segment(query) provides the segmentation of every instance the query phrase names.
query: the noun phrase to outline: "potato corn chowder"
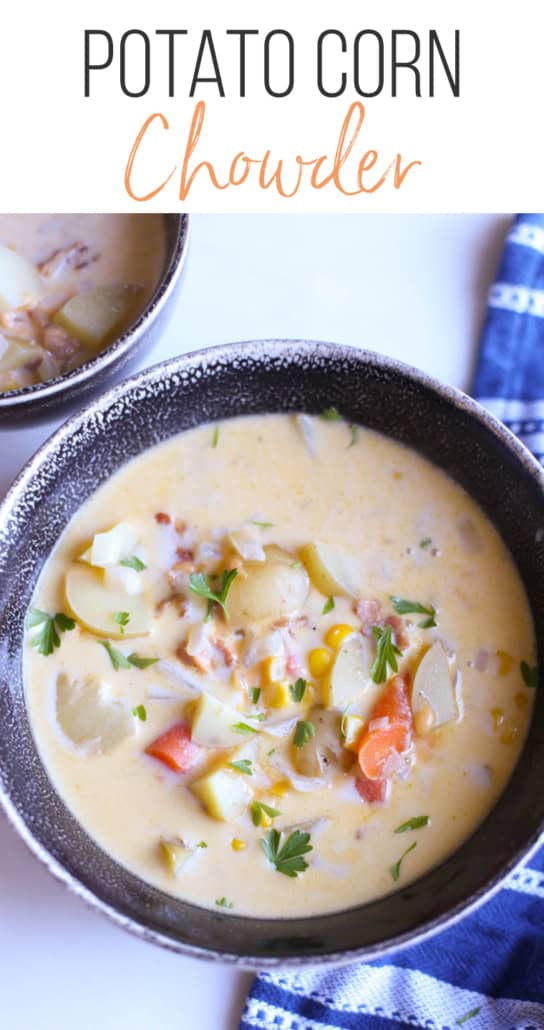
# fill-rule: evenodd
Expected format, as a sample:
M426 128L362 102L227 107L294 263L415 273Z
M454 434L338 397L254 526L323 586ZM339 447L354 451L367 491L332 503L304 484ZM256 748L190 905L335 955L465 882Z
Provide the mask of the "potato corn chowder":
M32 215L0 215L0 393L42 383L77 368L115 340L143 310L160 278L165 256L165 238L162 215L106 214L78 214Z
M506 784L521 749L531 713L536 675L532 621L526 596L512 559L490 521L458 485L416 453L375 432L348 425L333 408L320 417L280 415L241 417L186 432L143 453L106 481L75 515L42 571L27 619L25 683L31 722L40 753L58 792L91 836L122 865L163 890L204 906L257 916L311 915L349 907L385 894L427 872L460 845L483 819Z

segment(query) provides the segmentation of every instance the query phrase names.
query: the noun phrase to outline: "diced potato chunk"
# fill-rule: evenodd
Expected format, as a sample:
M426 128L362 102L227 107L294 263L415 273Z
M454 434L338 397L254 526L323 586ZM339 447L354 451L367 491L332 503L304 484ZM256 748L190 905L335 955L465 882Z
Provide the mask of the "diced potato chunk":
M373 660L373 647L371 641L359 634L354 633L343 641L331 667L323 682L323 699L326 706L330 708L343 709L356 699L361 703L367 691L371 697L375 693L372 689L373 683L370 676L370 671Z
M188 861L194 854L194 849L187 846L181 838L176 838L168 839L161 836L160 843L160 848L163 859L166 866L173 876L178 877Z
M128 323L138 300L142 293L142 287L129 284L110 285L89 289L75 295L56 313L55 322L79 339L90 349L98 349L114 339Z
M0 311L6 311L36 304L43 296L45 292L44 284L35 266L25 258L9 248L0 246Z
M245 567L246 576L238 576L232 584L227 603L230 618L233 625L244 626L266 619L274 619L284 617L302 609L308 595L309 583L306 571L293 557L277 548L265 548L267 560L263 563L247 563Z
M241 739L241 734L231 728L244 720L241 713L220 701L210 694L204 692L198 700L194 712L191 730L191 739L196 743L208 747L232 747L240 745Z
M323 750L315 735L308 739L306 743L300 747L293 746L292 753L294 764L296 769L299 774L307 777L320 777L323 771L324 759Z
M81 555L79 560L84 561L94 566L104 568L110 565L117 565L122 558L129 556L136 542L136 535L132 527L126 523L118 523L109 530L95 534L89 548Z
M7 372L16 371L23 368L31 361L37 358L41 360L43 356L43 351L35 344L31 342L11 340L2 341L7 345L0 355L0 373Z
M231 821L242 815L246 809L253 795L252 791L247 782L247 778L224 768L219 768L199 780L192 783L190 789L202 803L213 818L224 821Z
M357 590L357 570L353 559L348 555L322 542L316 542L307 545L301 549L300 556L308 572L313 585L325 596L338 595L353 596Z
M359 742L365 725L365 720L360 716L347 713L342 721L343 743L345 748L353 751L357 751Z
M108 588L105 584L101 573L97 570L76 565L67 572L65 583L65 591L66 601L72 615L83 625L99 635L115 638L140 636L149 632L151 620L151 612L144 595L130 595ZM114 615L119 612L128 612L130 621L123 627L115 622Z
M91 678L81 681L73 680L64 674L59 674L56 686L56 714L59 725L65 735L76 747L102 753L110 752L126 738L134 733L135 720L127 706L123 702L111 697L109 685Z
M419 664L414 679L412 694L412 709L415 715L429 704L434 713L434 729L458 718L458 714L447 656L441 643L437 640L424 655Z

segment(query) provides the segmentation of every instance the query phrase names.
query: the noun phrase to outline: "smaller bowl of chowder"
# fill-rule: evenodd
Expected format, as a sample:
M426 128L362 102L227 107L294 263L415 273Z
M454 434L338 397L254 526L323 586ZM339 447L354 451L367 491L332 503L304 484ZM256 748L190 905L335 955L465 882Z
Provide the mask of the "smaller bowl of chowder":
M0 215L0 422L13 423L39 414L47 416L102 388L108 380L126 372L141 350L152 343L168 312L170 298L182 271L188 236L188 218L182 215L110 214Z
M438 929L486 896L539 839L544 803L535 788L544 766L538 645L542 627L543 541L543 471L507 431L466 397L388 359L332 345L273 341L214 349L158 366L120 385L63 426L20 477L3 507L0 555L5 652L0 659L1 767L6 811L37 854L75 890L134 931L178 950L259 966L374 957Z

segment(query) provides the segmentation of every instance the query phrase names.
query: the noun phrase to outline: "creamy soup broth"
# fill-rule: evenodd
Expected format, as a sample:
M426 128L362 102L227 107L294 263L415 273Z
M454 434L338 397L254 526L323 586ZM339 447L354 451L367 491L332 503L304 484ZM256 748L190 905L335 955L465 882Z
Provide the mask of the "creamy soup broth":
M24 660L27 703L38 748L57 791L97 843L135 874L170 893L213 908L219 904L237 914L281 917L322 913L369 901L417 878L455 850L485 817L505 786L524 741L535 693L527 683L536 657L528 600L511 557L490 521L458 485L418 454L377 433L318 418L271 415L239 418L184 433L142 454L108 479L72 519L40 576L31 607L41 613L63 612L77 623L73 629L58 628L59 646L42 655L36 641L44 622L29 628ZM271 598L279 607L254 620L244 612L244 592L274 561L288 570L286 585ZM281 831L280 846L298 829L304 835L299 875L289 876L269 858L273 830ZM146 751L165 731L182 723L186 728L179 772ZM205 582L219 594L223 571L237 569L226 598L229 623L216 603L206 623L207 601L190 587ZM101 732L77 704L98 689L103 712L117 702L114 730ZM122 526L108 539L103 566L88 564L97 534ZM226 800L197 785L219 768ZM130 654L160 660L144 669L126 662ZM202 696L228 707L217 712L202 711ZM399 668L375 666L384 652ZM85 576L99 588L89 602ZM140 620L147 632L128 637ZM257 604L267 597L267 584L257 591ZM128 667L113 667L120 651ZM318 557L308 545L325 544Z

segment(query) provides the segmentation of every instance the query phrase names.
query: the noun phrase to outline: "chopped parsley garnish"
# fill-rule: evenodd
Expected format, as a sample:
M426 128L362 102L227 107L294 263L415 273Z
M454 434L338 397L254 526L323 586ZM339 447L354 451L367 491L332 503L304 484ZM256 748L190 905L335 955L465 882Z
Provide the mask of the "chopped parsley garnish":
M323 411L321 416L324 420L329 421L341 421L342 417L337 408L333 406L330 406Z
M238 573L237 569L224 570L221 575L221 582L219 591L212 590L205 575L201 573L194 573L189 576L189 585L192 592L208 600L208 610L206 620L210 616L213 603L218 603L222 608L226 618L228 619L228 612L226 606L227 597L232 584Z
M396 613L402 615L413 613L425 615L429 617L418 624L422 628L429 628L437 626L436 617L436 609L431 605L426 607L417 602L392 596L391 600Z
M261 688L255 687L251 689L250 694L251 700L254 705L258 704L261 694Z
M401 865L404 859L409 853L415 849L417 845L417 841L414 841L403 853L397 862L390 867L390 871L393 881L398 881L400 877Z
M124 634L125 627L127 626L130 620L130 614L125 611L119 611L114 613L114 622L120 626L120 630L121 634Z
M304 696L307 686L307 681L302 678L298 678L295 683L289 685L289 690L292 698L295 703L300 703Z
M353 447L356 443L358 439L359 431L359 427L354 424L350 424L349 428L350 432L350 442L348 445L347 449Z
M255 727L251 726L243 722L238 723L234 724L230 728L235 732L244 734L251 733L257 733L260 731Z
M253 520L252 524L262 529L274 528L274 522Z
M121 669L129 669L133 666L139 669L144 669L157 662L159 658L148 658L142 657L135 653L131 653L128 657L116 648L108 641L98 641L99 644L104 647L108 654L112 665L115 671Z
M132 653L128 656L128 660L131 665L139 669L145 669L152 665L156 663L161 659L157 658L152 658L140 656L136 653Z
M252 762L248 759L243 759L229 763L228 762L229 767L242 773L250 776L253 774L252 767Z
M388 677L388 669L392 672L396 673L398 669L397 657L401 656L403 652L394 644L392 636L392 627L388 625L384 628L375 625L372 629L373 635L377 645L376 657L370 671L373 681L378 684L385 682Z
M422 539L419 544L419 547L423 549L427 549L431 544L433 539L429 537L425 537L427 538Z
M147 718L147 712L145 707L142 703L132 709L133 716L137 717L140 721L145 722Z
M232 909L234 907L233 903L227 900L225 896L219 899L216 899L215 904L220 907L228 909Z
M323 615L327 614L335 608L335 602L332 596L328 598L323 607L322 612Z
M201 841L197 843L196 847L199 848L203 849L208 847L208 845L205 841Z
M303 856L312 850L309 833L298 830L293 831L284 842L282 832L271 828L260 842L263 852L270 863L275 866L277 871L289 877L293 878L307 869L308 865Z
M304 746L315 734L315 728L312 722L303 720L299 720L296 725L293 742L295 747L300 748Z
M520 670L524 682L527 687L533 689L538 686L538 666L531 667L525 660L520 663Z
M31 636L31 644L40 654L47 656L53 653L54 649L60 647L61 640L57 631L64 632L74 629L76 624L73 619L61 612L52 616L45 612L37 609L32 609L28 612L25 622L26 628L37 630Z
M281 815L281 812L262 802L257 801L253 801L250 807L251 818L254 825L258 827L262 825L263 819L263 814L272 819Z
M124 567L133 569L138 572L144 571L147 567L145 563L139 558L135 554L121 560L119 564Z
M212 448L216 448L218 444L219 438L219 426L215 424L212 436L212 442L211 444Z
M425 827L429 824L429 817L426 815L413 817L400 825L394 830L396 834Z
M478 1015L481 1010L481 1006L478 1006L468 1012L464 1015L456 1020L456 1025L460 1026L467 1022L473 1018Z

